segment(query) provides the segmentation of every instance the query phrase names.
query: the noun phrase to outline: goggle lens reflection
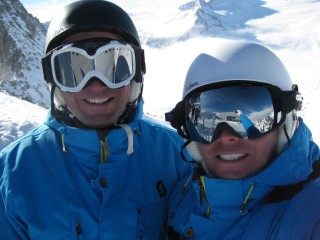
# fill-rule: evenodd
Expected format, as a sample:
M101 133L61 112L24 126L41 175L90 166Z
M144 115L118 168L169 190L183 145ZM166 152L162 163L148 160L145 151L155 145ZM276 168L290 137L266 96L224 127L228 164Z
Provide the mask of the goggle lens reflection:
M198 93L195 93L185 100L185 110L186 114L185 125L190 136L193 140L205 143L211 143L217 136L217 132L222 126L226 124L230 127L239 135L244 138L257 138L270 131L280 124L283 119L281 112L277 113L274 108L273 100L270 92L268 88L260 86L246 85L239 85L213 89Z
M112 41L109 43L101 46L95 51L94 55L90 55L82 48L78 47L76 43L67 45L57 50L54 50L46 56L46 58L50 57L53 79L55 84L64 91L73 92L77 92L81 90L91 78L96 77L100 79L106 85L111 88L119 88L129 84L134 77L136 72L136 62L134 49L128 44L123 44L116 41Z

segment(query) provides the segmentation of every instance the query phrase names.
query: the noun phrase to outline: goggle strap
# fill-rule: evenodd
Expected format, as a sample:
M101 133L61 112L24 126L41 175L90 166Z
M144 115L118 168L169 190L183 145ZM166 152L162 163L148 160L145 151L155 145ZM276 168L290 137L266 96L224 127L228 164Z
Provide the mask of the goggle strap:
M137 82L142 82L142 75L141 71L138 71L138 69L141 69L141 53L140 51L135 49L135 52L137 52L136 55L136 72L135 76L136 75L134 80Z
M302 98L301 94L297 91L284 91L282 95L281 103L283 104L282 109L286 115L288 113L295 109L296 110L300 110L302 106Z
M144 50L138 47L134 47L134 49L136 57L136 68L135 81L141 83L143 80L142 75L145 74L146 70L145 69L145 65Z
M183 126L185 130L186 129L187 129L185 125L185 120L184 105L184 101L181 101L177 103L174 109L169 112L165 113L165 119L166 121L171 123L171 126L177 130L178 134L184 138L188 139L189 138L188 134L184 133L182 129Z
M48 54L43 58L42 59L42 66L44 77L44 78L47 82L53 84L54 86L53 73L52 75L51 63L49 54Z
M141 55L139 59L140 59L139 63L141 61L140 65L141 67L141 71L144 75L146 73L146 69L145 58L144 50L143 49L139 49L141 50L141 54L139 55Z

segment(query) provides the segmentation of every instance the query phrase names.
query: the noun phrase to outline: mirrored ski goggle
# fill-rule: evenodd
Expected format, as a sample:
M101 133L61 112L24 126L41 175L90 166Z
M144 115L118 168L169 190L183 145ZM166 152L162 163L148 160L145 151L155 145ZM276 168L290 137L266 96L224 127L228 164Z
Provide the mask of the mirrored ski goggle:
M223 128L234 134L238 135L239 137L252 139L257 138L273 130L283 123L287 114L295 108L297 109L301 108L302 101L301 97L297 91L283 91L275 87L243 84L211 89L200 92L193 93L184 100L184 107L182 119L182 129L184 137L203 143L211 143L218 137Z
M136 60L135 51L131 45L127 44L123 44L117 41L110 41L112 42L102 44L100 43L94 48L86 46L82 43L76 43L65 45L52 51L42 59L44 68L46 68L45 72L49 71L53 74L47 75L47 81L51 82L60 88L61 90L69 92L79 92L87 83L91 78L96 77L100 79L106 85L111 88L119 88L128 85L135 76L136 70Z

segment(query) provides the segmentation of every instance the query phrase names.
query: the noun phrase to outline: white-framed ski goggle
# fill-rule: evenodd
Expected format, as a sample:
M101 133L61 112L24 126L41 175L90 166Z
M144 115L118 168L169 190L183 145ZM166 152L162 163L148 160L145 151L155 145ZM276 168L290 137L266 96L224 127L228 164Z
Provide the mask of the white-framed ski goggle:
M139 48L125 43L121 43L115 40L108 42L81 42L64 45L57 48L49 52L42 60L43 68L46 81L55 85L65 92L78 92L82 90L88 82L93 76L97 78L110 88L120 88L129 84L136 74L136 62L137 54L140 59L142 50Z

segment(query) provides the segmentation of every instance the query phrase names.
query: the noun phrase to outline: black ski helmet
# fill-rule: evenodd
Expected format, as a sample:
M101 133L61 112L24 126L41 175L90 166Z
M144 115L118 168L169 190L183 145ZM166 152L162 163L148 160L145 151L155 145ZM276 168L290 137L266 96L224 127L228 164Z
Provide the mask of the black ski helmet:
M47 53L59 46L69 37L78 33L87 32L106 32L114 34L120 37L123 41L141 48L141 45L138 33L132 20L128 14L120 7L110 2L102 0L81 0L69 4L60 9L51 21L47 32L44 52ZM118 121L119 122L127 121L135 111L138 103L142 96L143 84L143 76L146 71L144 53L142 48L136 59L136 75L133 81L131 81L131 94L125 111ZM63 105L65 104L59 88L54 85L49 84L51 93L51 107L53 115L59 121L61 113L68 112L64 115L69 115L68 109ZM51 73L43 69L45 82L47 80L46 75Z
M120 7L110 2L102 0L84 0L80 1L77 1L67 5L63 8L60 11L52 20L48 29L45 44L45 53L46 53L58 46L67 38L72 35L82 32L99 31L113 33L119 36L128 43L131 43L141 47L138 34L134 24L128 14Z

